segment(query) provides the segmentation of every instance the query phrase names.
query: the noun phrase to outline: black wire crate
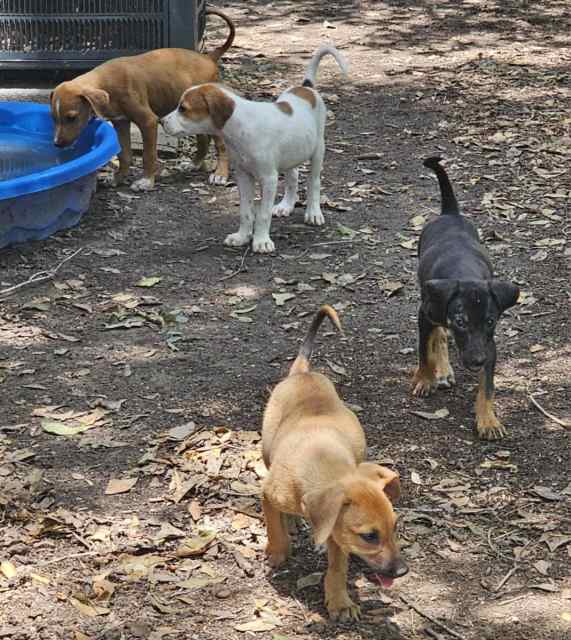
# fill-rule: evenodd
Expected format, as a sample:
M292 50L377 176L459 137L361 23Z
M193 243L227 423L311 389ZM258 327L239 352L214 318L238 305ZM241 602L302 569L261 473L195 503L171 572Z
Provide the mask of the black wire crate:
M43 69L90 68L108 59L164 47L177 47L198 49L204 32L206 0L0 0L0 69Z

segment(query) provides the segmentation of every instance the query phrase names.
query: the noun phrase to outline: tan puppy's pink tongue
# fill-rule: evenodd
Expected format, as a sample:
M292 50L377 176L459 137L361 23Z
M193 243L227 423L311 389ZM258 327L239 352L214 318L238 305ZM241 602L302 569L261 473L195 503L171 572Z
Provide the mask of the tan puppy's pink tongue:
M387 577L377 574L373 575L377 581L382 587L386 588L390 588L392 585L394 581L392 578Z

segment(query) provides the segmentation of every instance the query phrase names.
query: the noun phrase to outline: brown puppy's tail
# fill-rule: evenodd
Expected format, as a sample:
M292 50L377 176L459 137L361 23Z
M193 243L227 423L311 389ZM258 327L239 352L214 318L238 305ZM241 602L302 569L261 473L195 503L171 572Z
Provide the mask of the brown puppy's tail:
M299 351L296 359L290 369L289 375L292 375L309 371L309 361L311 357L313 349L313 344L318 330L323 320L327 316L338 331L342 331L341 325L336 311L330 305L323 305L318 311L313 320L307 335Z
M229 28L229 33L225 43L221 46L216 48L211 52L206 54L217 63L220 58L231 46L234 40L235 34L235 26L232 20L227 15L220 11L213 9L206 9L206 15L215 15L222 18L227 24Z

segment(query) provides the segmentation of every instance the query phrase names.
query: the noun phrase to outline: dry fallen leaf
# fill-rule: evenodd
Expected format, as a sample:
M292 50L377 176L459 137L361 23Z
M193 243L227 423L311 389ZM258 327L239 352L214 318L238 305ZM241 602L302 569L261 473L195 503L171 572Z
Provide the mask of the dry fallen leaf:
M197 536L190 537L185 539L176 551L176 556L180 558L190 557L203 554L214 540L216 537L216 531L206 530L204 531L200 531Z
M129 492L136 484L138 480L137 478L126 478L122 479L113 479L109 480L108 484L105 490L105 495L112 495L124 493Z
M432 413L423 411L416 411L418 410L411 411L411 413L420 417L427 420L434 420L444 418L449 415L449 411L446 407L441 409L439 409Z
M277 306L282 306L288 301L296 297L296 295L292 293L272 293L272 296Z
M9 561L2 561L0 564L0 572L9 580L15 577L17 573L17 569L13 563Z
M311 586L315 586L320 584L323 576L323 572L314 572L298 579L296 583L296 590L302 590Z
M139 280L135 285L135 286L145 288L149 288L154 286L160 282L162 278L157 276L153 276L155 277L145 277Z

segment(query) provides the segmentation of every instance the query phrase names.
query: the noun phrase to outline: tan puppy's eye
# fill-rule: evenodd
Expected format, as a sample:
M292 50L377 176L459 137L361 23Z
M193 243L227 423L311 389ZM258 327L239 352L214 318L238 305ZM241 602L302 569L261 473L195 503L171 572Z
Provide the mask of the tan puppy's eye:
M379 533L375 530L370 532L361 533L358 535L362 538L361 539L370 544L379 544L380 540Z
M66 121L71 123L76 121L78 116L78 115L74 113L71 113L67 115L66 114L65 119Z

